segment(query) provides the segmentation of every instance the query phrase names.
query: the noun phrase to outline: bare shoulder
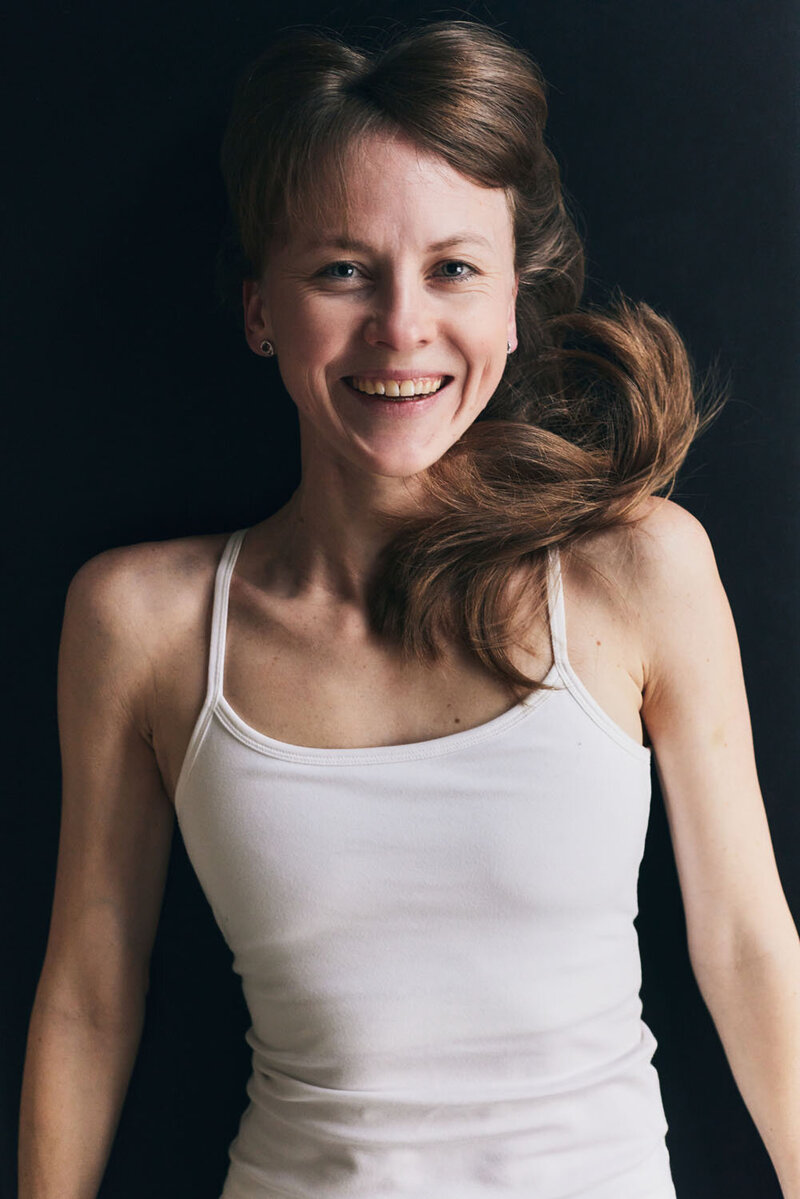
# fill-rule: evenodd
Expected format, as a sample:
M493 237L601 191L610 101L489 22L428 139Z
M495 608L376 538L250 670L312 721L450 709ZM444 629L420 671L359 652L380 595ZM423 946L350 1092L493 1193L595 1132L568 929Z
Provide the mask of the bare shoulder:
M184 584L192 585L214 560L215 552L224 540L226 534L209 534L139 543L107 549L90 558L77 570L70 583L70 593L100 604L121 604L125 611L140 604L159 606L177 588L182 592Z
M83 563L72 577L67 591L61 639L60 659L69 662L72 675L103 676L108 690L118 702L136 708L137 723L146 724L152 694L157 688L160 665L189 630L202 621L208 602L209 585L225 535L212 534L157 541L150 541L104 550Z
M717 577L715 558L708 534L700 521L676 502L660 497L648 497L634 513L631 522L581 537L575 544L577 567L572 567L579 576L587 570L611 583L623 601L646 611L665 603L685 589Z
M637 518L627 531L627 541L630 548L630 585L644 617L649 656L655 663L663 646L672 651L676 639L684 638L690 630L719 615L722 609L727 607L727 599L723 590L711 541L703 524L683 507L667 498L651 497L637 514Z
M673 578L686 572L707 571L714 565L714 557L709 536L704 526L693 514L672 500L659 497L651 497L637 510L635 523L630 526L631 542L635 550L635 558L643 579L659 576Z
M652 718L658 704L674 706L676 697L684 694L691 685L699 664L718 659L730 673L738 669L738 642L728 599L721 581L712 544L703 523L672 500L653 497L643 504L633 523L619 535L626 546L628 566L625 588L637 613L642 646L645 706Z
M566 576L576 600L603 612L616 627L625 629L625 644L633 659L640 659L642 686L651 685L666 661L673 663L681 659L676 647L696 644L696 632L724 613L727 604L709 537L702 523L678 503L661 497L648 497L633 514L630 522L579 538L566 556Z
M131 649L150 651L203 600L201 584L214 569L224 535L210 534L158 541L149 541L105 550L86 561L71 579L67 593L66 612L81 619L87 630L93 626L130 643Z

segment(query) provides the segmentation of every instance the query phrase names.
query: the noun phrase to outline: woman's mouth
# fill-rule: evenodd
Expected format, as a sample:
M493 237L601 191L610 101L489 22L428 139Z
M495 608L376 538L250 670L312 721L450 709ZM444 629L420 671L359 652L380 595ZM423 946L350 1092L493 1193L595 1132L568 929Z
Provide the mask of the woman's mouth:
M448 375L439 375L397 380L352 376L341 379L349 393L355 397L362 403L373 410L405 412L409 414L422 411L435 405L438 397L449 385L453 381L453 377Z

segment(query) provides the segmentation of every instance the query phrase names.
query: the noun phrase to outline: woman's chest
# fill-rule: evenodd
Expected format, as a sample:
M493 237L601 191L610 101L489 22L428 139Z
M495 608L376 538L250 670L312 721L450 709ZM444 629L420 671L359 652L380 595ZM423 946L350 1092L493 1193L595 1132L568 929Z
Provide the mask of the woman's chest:
M516 704L526 689L514 693L481 662L462 652L448 650L437 663L407 662L369 636L357 621L332 618L274 603L254 607L232 587L226 626L222 695L241 721L259 733L292 746L344 749L400 745L425 741L476 728L503 714ZM631 627L607 603L594 603L576 588L571 604L567 585L565 611L570 665L597 704L628 736L641 743L641 653ZM206 695L209 651L207 621L197 620L162 661L153 721L153 743L165 787L171 798ZM512 662L531 679L543 680L554 663L546 611L526 637L526 647L510 651Z

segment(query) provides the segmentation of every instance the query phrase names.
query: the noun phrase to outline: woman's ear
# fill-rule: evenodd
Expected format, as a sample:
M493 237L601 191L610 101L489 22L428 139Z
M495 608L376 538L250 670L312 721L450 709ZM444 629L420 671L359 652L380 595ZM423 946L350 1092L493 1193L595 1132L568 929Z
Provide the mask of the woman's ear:
M242 293L245 336L248 344L252 351L264 357L264 352L261 348L261 343L265 340L272 341L271 324L268 306L264 297L264 290L259 280L245 279L242 285Z

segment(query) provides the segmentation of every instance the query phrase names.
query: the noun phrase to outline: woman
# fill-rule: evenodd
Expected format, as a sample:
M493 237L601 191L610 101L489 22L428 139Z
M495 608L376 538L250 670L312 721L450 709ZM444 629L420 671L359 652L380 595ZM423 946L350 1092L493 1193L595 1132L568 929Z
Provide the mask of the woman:
M28 1038L21 1136L21 1199L94 1193L99 1184L136 1052L174 819L240 971L252 1018L253 1072L223 1198L396 1196L657 1199L674 1197L651 1033L641 1020L635 896L655 760L664 791L684 898L692 962L739 1085L790 1199L800 1197L799 943L778 877L758 786L736 635L707 536L696 520L665 497L694 437L720 405L698 412L685 347L668 321L621 298L606 312L581 308L583 257L544 138L545 85L530 58L478 22L439 22L411 32L374 56L313 33L283 39L243 75L223 147L223 167L243 253L244 330L252 352L275 361L299 414L303 479L286 507L247 530L109 550L84 564L69 586L59 666L59 715L64 771L63 820L51 933Z

